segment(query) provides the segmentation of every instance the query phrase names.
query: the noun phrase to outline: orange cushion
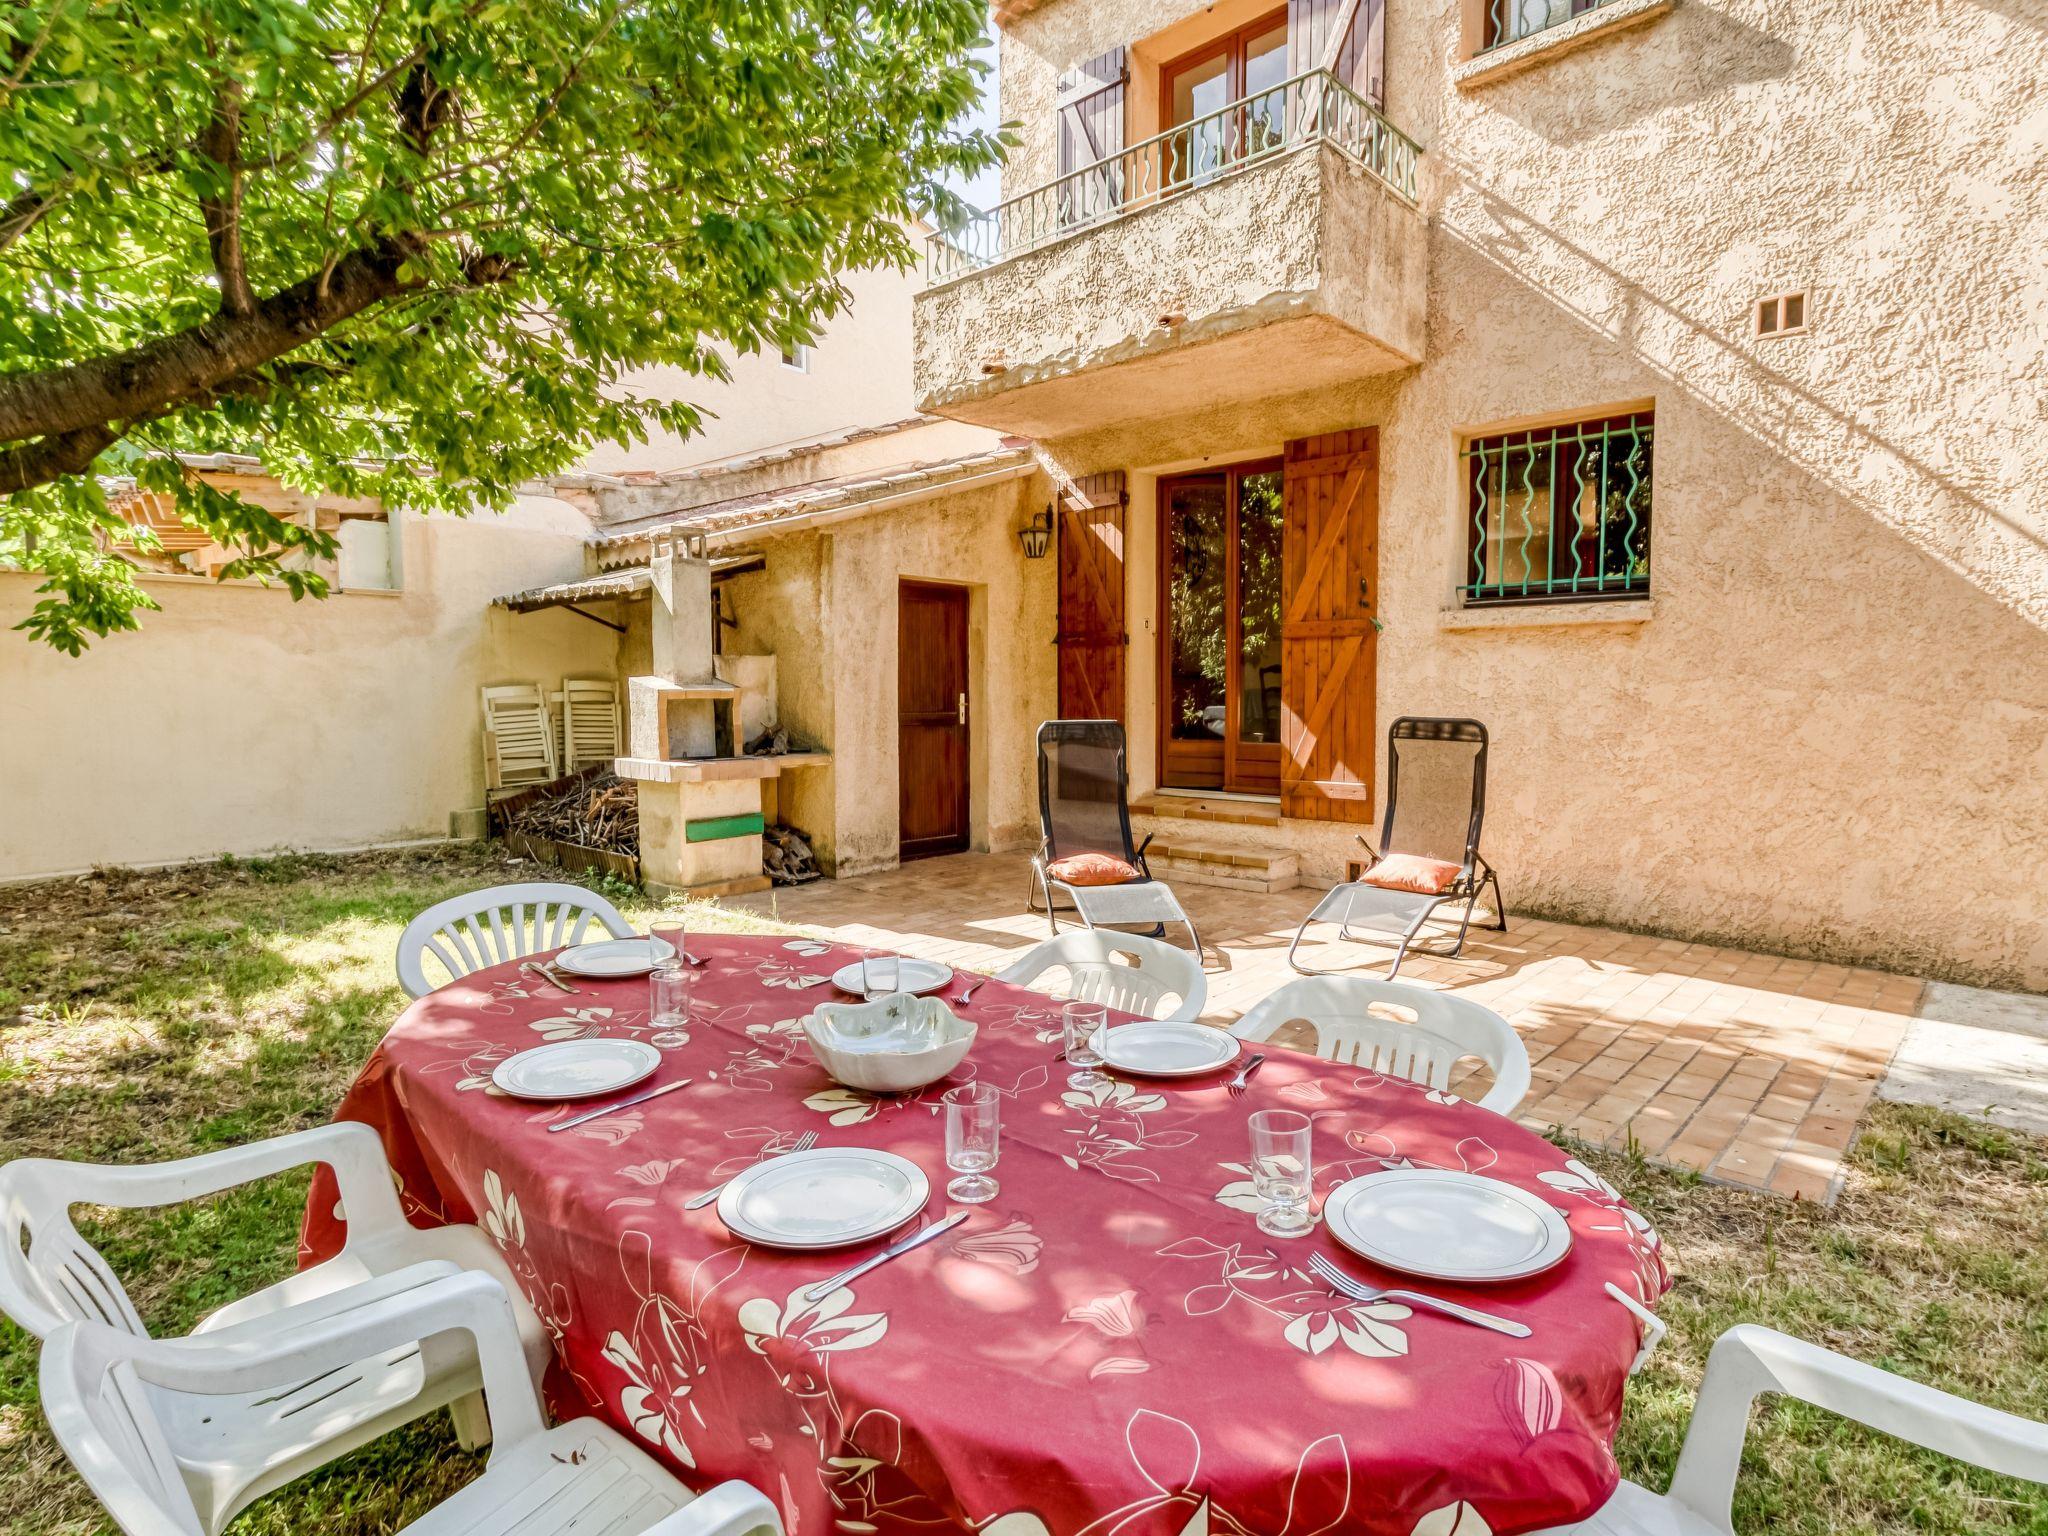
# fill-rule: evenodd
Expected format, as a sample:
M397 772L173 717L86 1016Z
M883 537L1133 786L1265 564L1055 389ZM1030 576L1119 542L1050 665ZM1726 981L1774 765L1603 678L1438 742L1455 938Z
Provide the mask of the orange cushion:
M1462 869L1460 865L1413 855L1396 854L1385 857L1361 877L1362 883L1379 888L1439 896L1454 883Z
M1104 853L1083 853L1064 857L1052 862L1046 870L1051 879L1075 886L1104 886L1133 882L1143 879L1141 872L1131 864L1118 857Z

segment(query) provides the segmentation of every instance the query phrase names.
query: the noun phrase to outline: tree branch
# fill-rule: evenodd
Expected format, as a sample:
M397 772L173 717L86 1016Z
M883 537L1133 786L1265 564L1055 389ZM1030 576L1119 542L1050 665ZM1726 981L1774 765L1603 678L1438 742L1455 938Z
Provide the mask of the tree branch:
M225 316L245 318L254 314L257 303L247 277L241 237L242 169L240 142L241 87L231 80L221 87L213 111L195 144L200 154L216 168L210 187L200 193L198 201L205 223L209 246L220 289L220 311Z
M0 375L0 444L54 437L148 413L216 392L229 381L286 354L324 332L387 299L424 286L423 279L398 277L409 250L403 241L387 239L343 255L327 273L309 277L256 303L249 315L221 315L188 329L123 351L53 369Z
M126 427L112 423L101 423L42 438L0 451L0 496L36 487L63 476L85 473L100 453L124 436Z

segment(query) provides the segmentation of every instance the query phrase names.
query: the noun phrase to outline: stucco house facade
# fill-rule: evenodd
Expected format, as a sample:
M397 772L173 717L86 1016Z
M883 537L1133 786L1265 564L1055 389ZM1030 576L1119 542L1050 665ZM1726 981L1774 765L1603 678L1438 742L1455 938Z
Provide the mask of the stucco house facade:
M2008 5L1771 5L1762 0L1368 1L1000 0L1002 116L1020 125L999 209L930 247L930 284L915 302L915 391L923 410L1031 439L1061 498L1056 670L1060 711L1121 717L1154 849L1188 877L1234 853L1233 878L1322 884L1341 877L1382 804L1384 731L1401 714L1474 716L1493 736L1486 850L1522 909L2038 989L2048 974L2048 520L2038 494L2048 462L2048 90L2037 25Z

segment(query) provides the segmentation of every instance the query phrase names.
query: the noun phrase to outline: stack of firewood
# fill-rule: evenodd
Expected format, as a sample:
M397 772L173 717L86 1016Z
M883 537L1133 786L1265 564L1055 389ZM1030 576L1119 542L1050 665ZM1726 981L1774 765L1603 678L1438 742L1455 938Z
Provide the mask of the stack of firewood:
M638 855L637 789L633 783L608 772L577 778L556 792L543 795L520 807L508 817L508 828L534 837L631 856Z
M765 828L763 838L763 868L775 885L798 885L822 877L808 838L801 831L782 825L772 825Z

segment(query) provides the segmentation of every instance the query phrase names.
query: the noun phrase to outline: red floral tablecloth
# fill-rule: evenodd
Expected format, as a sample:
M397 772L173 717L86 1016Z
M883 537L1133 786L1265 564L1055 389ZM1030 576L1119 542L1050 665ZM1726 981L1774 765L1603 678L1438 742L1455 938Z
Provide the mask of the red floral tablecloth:
M743 1477L780 1502L791 1536L979 1528L1007 1536L1178 1533L1205 1498L1214 1532L1481 1536L1583 1519L1607 1497L1617 1476L1610 1445L1639 1331L1606 1283L1650 1302L1668 1285L1656 1235L1596 1174L1510 1121L1441 1093L1276 1048L1245 1098L1227 1096L1220 1075L1178 1086L1123 1080L1090 1096L1066 1088L1055 1002L993 981L964 1009L981 1034L956 1077L912 1097L879 1100L830 1082L796 1026L856 952L809 940L692 936L700 956L688 1028L651 1030L645 981L585 984L568 996L510 965L482 972L414 1002L376 1051L339 1111L381 1132L414 1223L477 1222L495 1241L557 1342L557 1410L597 1413L650 1446L695 1485ZM1306 1272L1310 1252L1338 1250L1325 1234L1275 1243L1254 1227L1246 1115L1265 1106L1313 1114L1319 1193L1354 1175L1411 1164L1480 1171L1541 1193L1570 1220L1574 1251L1550 1274L1512 1285L1434 1290L1527 1321L1534 1336L1520 1341L1399 1305L1347 1303ZM944 1210L941 1090L971 1075L1004 1090L1000 1194L953 1233L813 1304L799 1292L862 1254L790 1255L738 1243L709 1208L684 1212L687 1197L814 1129L827 1145L883 1147L922 1165ZM693 1086L556 1135L543 1128L574 1108L513 1101L489 1086L492 1067L521 1048L586 1035L632 1035L663 1050L659 1081L689 1075ZM302 1250L307 1263L334 1252L343 1234L325 1172L311 1194ZM1346 1254L1352 1272L1399 1284Z

